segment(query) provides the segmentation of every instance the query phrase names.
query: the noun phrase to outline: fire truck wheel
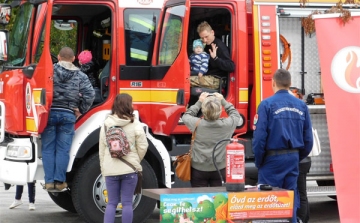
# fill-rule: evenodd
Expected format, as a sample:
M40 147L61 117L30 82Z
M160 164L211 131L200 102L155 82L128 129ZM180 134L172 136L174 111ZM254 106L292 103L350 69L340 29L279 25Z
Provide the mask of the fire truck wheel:
M74 206L78 214L87 222L92 223L103 222L103 220L107 199L107 194L105 180L100 171L99 158L98 154L94 154L87 159L79 168L75 174L71 190ZM144 222L153 212L156 204L156 200L143 196L140 194L133 197L134 218L132 222ZM143 159L142 163L143 169L143 188L157 188L158 186L156 176L153 170L147 161ZM121 205L118 205L116 212L116 222L121 222Z
M54 201L54 203L58 205L60 207L72 213L77 213L77 212L74 206L72 201L71 194L67 192L62 192L64 193L49 193L50 198Z

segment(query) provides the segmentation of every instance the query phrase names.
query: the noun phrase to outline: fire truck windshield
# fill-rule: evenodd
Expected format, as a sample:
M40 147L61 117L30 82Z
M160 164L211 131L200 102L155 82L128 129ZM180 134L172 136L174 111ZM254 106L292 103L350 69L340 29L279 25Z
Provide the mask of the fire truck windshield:
M15 20L10 28L9 35L9 46L8 63L14 66L20 66L24 64L26 53L26 49L29 33L30 21L32 13L33 5L28 3L26 3L21 6L12 10L14 13L14 17L16 16Z

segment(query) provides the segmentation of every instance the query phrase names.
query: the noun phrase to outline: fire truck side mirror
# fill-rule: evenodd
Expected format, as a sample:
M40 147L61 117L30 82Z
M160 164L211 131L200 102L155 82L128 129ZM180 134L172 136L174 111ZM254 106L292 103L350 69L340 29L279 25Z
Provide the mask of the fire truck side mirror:
M32 64L28 66L23 68L23 70L22 70L24 75L29 79L31 79L33 76L34 72L36 68L36 64Z
M8 43L7 45L8 41L8 32L5 30L0 30L0 61L7 61L8 59L7 53Z
M0 24L5 24L3 25L9 24L11 17L11 6L6 4L0 4Z

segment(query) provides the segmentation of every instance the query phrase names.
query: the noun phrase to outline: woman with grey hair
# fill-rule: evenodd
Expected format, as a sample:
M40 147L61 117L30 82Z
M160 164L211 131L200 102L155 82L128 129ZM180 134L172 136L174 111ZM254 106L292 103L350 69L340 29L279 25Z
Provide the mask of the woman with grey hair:
M193 132L195 128L196 128L196 135L192 149L191 176L191 187L211 187L222 186L221 179L213 163L212 154L214 146L221 140L224 139L231 138L237 125L242 124L243 121L238 112L231 103L227 102L221 94L217 93L210 95L206 92L204 92L199 96L199 100L186 111L182 118L183 121L188 128ZM214 155L216 158L216 164L221 173L223 179L225 179L225 148L228 142L222 142L217 147ZM199 119L197 115L200 109L202 110L203 118L198 124L197 129L196 124ZM222 111L222 105L229 116L225 118L220 118Z

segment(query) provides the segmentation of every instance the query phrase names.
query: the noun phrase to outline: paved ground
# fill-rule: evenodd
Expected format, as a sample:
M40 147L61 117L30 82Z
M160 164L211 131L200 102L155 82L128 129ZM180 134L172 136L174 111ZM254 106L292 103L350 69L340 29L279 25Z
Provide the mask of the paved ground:
M64 223L62 222L71 223L86 223L77 215L64 210L56 205L50 198L47 193L43 190L38 181L37 185L36 206L36 211L29 211L28 208L27 187L24 187L23 200L24 204L14 209L8 209L9 205L13 202L15 194L15 187L11 187L9 190L5 191L1 182L0 187L0 223ZM310 198L311 223L340 223L336 200L326 197L318 197L314 198ZM156 208L146 223L159 223L159 210Z
M2 183L0 183L0 223L64 223L62 222L71 223L86 223L76 214L71 213L57 206L51 199L45 190L42 189L39 180L36 185L36 201L35 199L36 211L28 211L28 195L27 188L25 185L22 200L24 204L13 209L8 208L14 199L15 193L15 187L11 187L9 190L5 191ZM153 214L150 217L146 223L159 223L159 211L156 207Z

